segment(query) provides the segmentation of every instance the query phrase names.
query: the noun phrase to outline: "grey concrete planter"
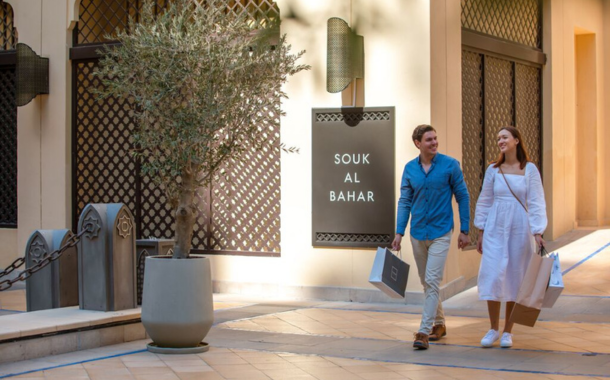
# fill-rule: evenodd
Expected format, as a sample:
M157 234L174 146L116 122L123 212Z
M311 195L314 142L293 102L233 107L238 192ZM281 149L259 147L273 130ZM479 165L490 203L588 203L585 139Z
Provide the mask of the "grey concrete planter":
M171 353L202 352L207 350L207 344L201 342L209 331L213 322L213 299L210 260L202 255L191 255L189 259L173 259L167 256L150 256L146 260L141 319L146 331L155 344L149 345L149 350L156 352Z

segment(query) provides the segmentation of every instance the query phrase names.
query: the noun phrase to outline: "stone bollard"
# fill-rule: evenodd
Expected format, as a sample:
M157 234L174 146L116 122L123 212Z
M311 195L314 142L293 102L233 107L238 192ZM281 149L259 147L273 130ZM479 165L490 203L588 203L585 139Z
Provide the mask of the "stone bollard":
M137 304L141 306L145 269L146 257L161 255L173 255L174 239L138 239L136 242L137 268Z
M78 305L78 274L77 263L78 257L76 247L69 247L60 258L50 263L26 280L26 297L27 311L32 311L73 306ZM60 230L36 230L30 237L26 246L26 269L37 264L49 254L63 246L74 234L66 228Z
M81 214L78 225L79 232L84 229L89 231L82 236L78 246L79 300L81 309L103 311L113 311L136 308L136 273L135 250L135 234L134 219L128 208L123 204L113 204L88 204Z

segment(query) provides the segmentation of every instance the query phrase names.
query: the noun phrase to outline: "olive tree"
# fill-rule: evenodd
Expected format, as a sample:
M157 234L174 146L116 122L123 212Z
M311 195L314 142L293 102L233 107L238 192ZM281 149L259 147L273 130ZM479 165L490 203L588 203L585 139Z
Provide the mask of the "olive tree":
M280 100L287 97L282 88L288 77L310 67L296 63L304 52L293 54L284 36L279 36L279 20L254 27L246 15L237 15L227 10L226 0L173 0L167 10L160 14L154 12L154 2L149 0L145 4L139 21L130 20L129 27L111 37L121 43L104 49L96 75L102 79L103 87L97 91L100 97L120 97L130 99L133 114L137 127L133 137L136 148L134 152L141 160L142 171L164 190L175 217L175 241L174 258L187 258L190 250L194 224L197 216L196 192L220 174L228 159L237 159L247 150L269 148L271 131L278 129L281 113Z

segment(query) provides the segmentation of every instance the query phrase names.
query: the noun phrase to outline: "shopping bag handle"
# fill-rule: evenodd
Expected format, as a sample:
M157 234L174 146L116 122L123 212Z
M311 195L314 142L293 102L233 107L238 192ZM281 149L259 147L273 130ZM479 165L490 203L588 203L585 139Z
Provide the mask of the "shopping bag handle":
M403 261L402 258L401 250L400 248L397 252L399 254L397 255L401 260L402 261Z
M544 246L540 246L540 248L538 252L538 256L539 255L542 257L548 256L549 255L547 251Z

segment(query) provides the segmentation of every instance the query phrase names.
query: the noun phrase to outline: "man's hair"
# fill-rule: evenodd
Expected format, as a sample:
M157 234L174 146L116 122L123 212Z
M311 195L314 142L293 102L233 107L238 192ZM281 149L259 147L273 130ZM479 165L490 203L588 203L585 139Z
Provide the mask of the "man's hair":
M412 137L413 141L413 142L417 141L421 142L423 135L427 132L431 131L436 132L436 131L431 125L423 124L418 126L414 129Z

